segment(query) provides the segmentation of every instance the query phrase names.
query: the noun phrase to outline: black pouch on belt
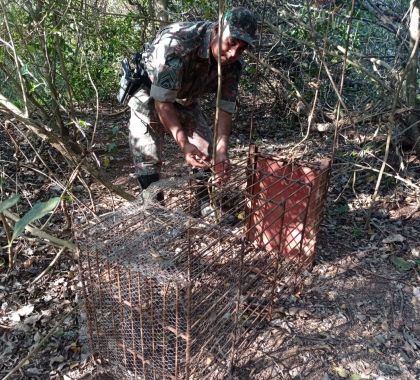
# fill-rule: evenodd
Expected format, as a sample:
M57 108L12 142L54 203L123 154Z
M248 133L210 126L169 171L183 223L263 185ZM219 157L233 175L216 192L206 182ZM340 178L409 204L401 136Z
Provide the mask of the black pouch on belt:
M129 100L135 93L139 89L141 85L145 85L147 87L151 87L151 82L146 71L142 62L141 63L142 56L140 53L136 53L133 57L131 61L127 58L124 58L121 62L122 69L122 73L117 99L121 104L127 104Z

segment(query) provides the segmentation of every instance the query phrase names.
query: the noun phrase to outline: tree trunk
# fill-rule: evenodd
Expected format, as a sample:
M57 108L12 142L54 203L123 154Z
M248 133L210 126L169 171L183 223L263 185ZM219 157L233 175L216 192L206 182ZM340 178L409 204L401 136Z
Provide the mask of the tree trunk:
M410 61L408 62L406 82L406 95L407 105L411 107L416 108L420 103L417 99L418 64L419 56L419 51L418 47L420 35L420 29L419 25L420 21L420 0L411 0L411 4L410 11L411 9L410 28ZM420 158L420 126L418 113L412 111L409 117L409 126L414 126L407 130L406 137L415 150L418 157Z
M151 20L150 24L151 24L153 30L153 34L167 24L169 19L168 14L168 8L169 0L148 0L147 5L148 3L148 13Z
M167 9L168 11L168 0L156 0L156 15L157 19L161 21L161 24L165 23L165 24L169 21Z

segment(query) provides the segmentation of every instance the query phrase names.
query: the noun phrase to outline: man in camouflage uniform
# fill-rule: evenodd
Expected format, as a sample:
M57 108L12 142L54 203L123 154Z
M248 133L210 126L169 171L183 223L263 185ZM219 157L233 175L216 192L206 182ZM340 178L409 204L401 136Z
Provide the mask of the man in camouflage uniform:
M147 85L142 86L130 100L131 115L129 127L129 139L137 176L143 190L159 179L164 131L171 133L184 155L185 161L194 168L208 168L208 161L212 153L212 134L199 105L198 98L206 93L217 92L218 23L206 21L199 22L182 22L169 25L161 30L143 54L144 65L152 84L150 89ZM242 65L239 59L242 52L252 44L256 31L257 23L253 14L244 7L236 7L227 12L224 18L221 48L222 79L220 109L217 131L216 154L213 161L216 165L216 175L220 178L227 177L229 168L228 151L228 143Z

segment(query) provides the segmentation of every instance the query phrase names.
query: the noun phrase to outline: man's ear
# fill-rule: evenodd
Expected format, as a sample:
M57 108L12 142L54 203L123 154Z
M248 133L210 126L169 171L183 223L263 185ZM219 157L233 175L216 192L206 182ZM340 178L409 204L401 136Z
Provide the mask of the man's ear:
M213 39L217 38L218 34L218 28L219 30L217 23L212 32L212 36L211 38L213 41Z
M218 39L218 26L216 25L213 30L211 36L210 42L210 46L217 43Z

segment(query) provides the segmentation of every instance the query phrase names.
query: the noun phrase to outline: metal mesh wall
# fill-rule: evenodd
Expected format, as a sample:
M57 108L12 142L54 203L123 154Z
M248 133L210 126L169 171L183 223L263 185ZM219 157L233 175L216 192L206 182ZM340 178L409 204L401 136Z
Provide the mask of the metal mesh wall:
M165 194L165 206L153 201L152 195L146 201L129 204L102 222L84 231L80 238L80 271L83 287L91 348L109 363L118 373L118 378L143 379L223 379L240 359L251 343L257 327L270 319L272 309L282 298L291 294L299 283L300 275L313 259L315 243L327 186L329 164L324 162L318 165L287 164L270 156L251 154L246 160L233 163L230 181L217 187L208 185L212 209L205 217L197 217L195 195L197 183L193 178L160 184Z

